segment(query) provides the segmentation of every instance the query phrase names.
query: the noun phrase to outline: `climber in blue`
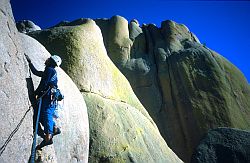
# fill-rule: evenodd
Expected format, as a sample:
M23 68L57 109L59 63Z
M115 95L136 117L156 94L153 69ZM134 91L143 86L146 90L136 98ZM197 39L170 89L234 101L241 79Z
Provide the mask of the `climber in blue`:
M53 143L52 139L53 135L56 135L61 133L60 129L56 126L53 117L55 111L56 103L52 96L51 90L58 87L57 82L58 82L57 75L55 68L56 66L60 66L61 62L61 58L59 56L55 55L52 56L45 61L45 70L43 71L38 71L31 62L30 58L26 55L25 55L29 64L29 66L33 74L42 78L39 85L35 91L36 98L42 97L41 111L39 121L43 126L44 127L44 131L43 132L39 123L38 135L45 139L37 146L38 150L44 146L49 145ZM34 110L33 122L33 126L35 126L35 122L37 118L38 107L37 106Z

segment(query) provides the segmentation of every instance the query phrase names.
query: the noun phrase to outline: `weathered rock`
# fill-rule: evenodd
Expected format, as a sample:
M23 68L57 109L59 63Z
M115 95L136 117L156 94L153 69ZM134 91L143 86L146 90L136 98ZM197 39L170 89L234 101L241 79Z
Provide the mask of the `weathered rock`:
M79 18L81 19L77 19L73 21L66 25L74 26L88 23L88 22L93 21L91 19L87 18Z
M109 30L110 26L109 23L109 19L105 18L97 18L99 19L94 19L95 23L99 26L100 29L101 27L101 30L103 38L104 44L107 49L108 45L108 43L107 45L109 36Z
M250 122L249 118L250 112L249 108L250 104L247 99L250 97L250 90L246 80L239 70L218 54L208 49L204 48L200 45L191 45L193 46L177 53L174 53L168 57L168 62L166 70L168 71L169 78L166 78L165 75L158 74L160 80L163 99L162 115L166 115L161 119L165 119L166 129L165 133L168 135L167 140L173 143L173 148L177 151L183 148L184 143L186 146L187 150L181 152L183 156L187 154L185 161L189 157L192 152L192 150L197 144L202 135L212 128L221 127L225 126L246 129L250 129Z
M77 19L71 22L69 21L62 21L55 25L55 26L49 28L59 27L66 26L74 26L84 24L92 20L88 18L80 18L78 19Z
M104 41L106 46L107 52L112 61L118 66L122 65L126 65L125 64L129 58L130 50L132 45L132 41L129 38L129 34L128 23L126 19L120 16L114 16L110 19L106 19L107 22L108 20L108 31L113 31L108 33L104 32L106 37L104 37ZM107 29L107 23L102 23L104 22L99 20L100 21L96 21L98 25L101 29Z
M225 126L246 129L250 128L250 111L250 104L249 100L250 94L250 90L249 85L240 71L224 58L218 54L200 44L198 38L192 33L188 29L185 25L179 24L172 21L163 21L160 29L152 24L142 26L142 33L133 38L133 44L131 48L130 56L125 65L114 62L123 73L127 77L137 96L140 100L156 123L162 135L173 150L184 160L189 162L193 149L198 143L202 135L212 128L221 127ZM107 35L103 35L106 41L105 45L107 49L112 40L108 40ZM111 33L110 29L101 27L102 33Z
M176 52L182 49L183 49L181 42L185 40L193 41L193 38L189 30L186 26L182 24L178 24L172 21L168 20L163 22L162 21L161 27L161 31L166 42L167 47L168 47L171 52Z
M20 20L22 21L18 21L16 24L16 26L19 32L24 33L33 32L31 31L41 30L41 28L33 23L32 21L28 20Z
M154 55L157 69L157 73L152 73L159 83L151 81L152 85L149 87L140 87L140 83L150 80L145 76L142 78L135 75L131 77L125 74L130 81L138 80L135 85L131 83L137 95L152 116L164 137L172 149L183 159L188 161L192 153L192 149L196 146L200 138L208 129L223 126L235 127L245 129L249 129L249 119L246 117L250 115L248 97L249 99L249 86L241 72L221 56L211 51L196 43L183 39L184 41L174 40L180 45L176 47L174 43L164 43L162 38L151 28L147 27L150 33L150 37L145 37L151 39L153 43L153 49L151 44L147 45L149 55ZM146 91L152 89L155 84L156 91ZM177 52L170 52L171 48L174 51L181 50ZM160 97L155 94L160 91ZM153 70L154 64L149 68ZM236 83L240 79L241 83ZM245 92L243 94L236 92ZM148 75L153 72L149 71ZM230 92L235 92L234 95Z
M89 22L80 26L58 27L51 29L30 33L30 35L34 37L44 45L51 53L51 54L55 53L60 55L64 61L61 66L74 81L78 87L81 92L93 92L105 97L121 101L125 101L143 112L145 116L151 119L148 114L138 100L135 95L128 82L115 66L110 60L107 55L103 43L101 35L100 29L96 26L94 21L89 21ZM83 55L88 55L92 57L86 57ZM126 80L121 80L122 77Z
M51 28L56 27L62 26L66 26L71 22L69 21L60 21L59 23L51 27Z
M109 58L104 47L103 40L100 29L96 25L94 21L89 21L84 24L73 27L57 27L52 29L39 32L33 32L31 35L41 42L50 52L59 54L64 60L62 67L71 77L81 91L86 101L89 113L90 127L90 152L89 161L92 162L155 162L182 162L169 148L161 136L157 128L152 120L133 92L127 80L119 71Z
M248 131L241 130L230 128L219 128L211 130L210 130L202 140L192 156L191 163L212 163L210 162L219 163L246 163L250 162L250 132Z
M59 68L55 68L58 74L58 85L65 97L63 101L58 103L64 108L58 110L59 114L59 118L57 120L57 125L61 127L62 132L61 134L53 138L54 144L44 148L46 150L38 151L37 155L41 156L36 158L43 162L73 162L74 159L76 159L80 162L88 162L89 136L89 132L88 117L86 105L84 100L80 92L76 86L64 71ZM34 65L38 70L43 71L44 67L44 63L46 59L50 57L49 53L39 42L32 38L26 35L21 34L21 38L23 46L25 52L31 59ZM35 88L37 87L40 81L39 77L32 75L33 80ZM41 142L42 138L38 141Z
M89 108L90 118L91 137L90 142L90 162L159 162L181 162L177 156L173 153L171 149L167 147L157 128L154 127L148 119L135 108L128 104L113 100L107 99L98 95L90 93L85 93L84 96L86 101Z
M133 42L137 36L141 33L142 33L142 29L140 28L139 23L138 21L134 19L135 20L130 21L129 28L129 37Z
M125 19L119 16L115 16L110 19L96 19L95 22L100 28L103 36L104 44L107 50L108 55L115 64L128 79L136 94L155 122L164 138L173 150L185 161L189 162L193 150L198 143L202 135L210 129L224 126L245 129L250 128L250 106L250 90L249 85L240 71L224 58L218 54L200 44L198 38L184 25L169 21L162 22L162 26L159 28L152 24L144 25L140 28L136 21L131 21L130 27ZM63 66L64 70L73 78L78 87L82 92L87 91L93 92L103 97L125 102L138 109L147 117L149 117L134 100L128 100L127 97L135 97L123 89L128 89L123 87L118 91L114 91L113 80L122 81L116 78L114 79L103 72L110 71L114 74L112 66L108 66L109 62L99 56L94 55L101 53L106 56L105 50L100 43L102 39L90 30L86 31L87 29L91 29L91 21L86 19L80 19L70 24L75 25L83 24L82 26L74 27L60 27L33 33L32 36L39 40L50 52L63 54L63 57L66 61ZM92 58L81 58L79 54L92 55ZM124 85L124 83L120 83L114 88L117 89ZM88 68L89 63L93 64ZM120 94L112 92L122 92Z
M0 126L1 130L0 135L0 162L25 162L29 159L31 146L32 142L32 113L29 109L28 96L28 91L26 86L25 75L26 73L24 64L23 53L18 32L15 26L14 19L12 13L10 4L8 0L1 0L0 3L0 59L0 119L1 121Z
M16 28L9 1L5 0L0 2L0 52L1 50L0 63L1 66L0 71L0 112L1 126L0 139L0 163L15 162L28 162L31 152L31 148L33 140L32 125L32 107L29 108L29 92L27 88L32 85L31 81L28 77L28 66L23 53L25 52L30 55L36 66L41 67L44 62L45 57L49 57L49 54L41 44L25 35L20 35ZM62 129L62 134L54 138L54 143L56 154L53 150L53 146L47 147L41 154L43 162L54 162L58 161L63 162L71 162L77 158L79 162L87 162L88 156L88 120L85 103L80 93L77 88L71 80L63 71L59 69L59 84L61 89L65 95L64 106L65 108L61 112L63 116L58 122ZM38 79L34 77L36 86L38 83Z

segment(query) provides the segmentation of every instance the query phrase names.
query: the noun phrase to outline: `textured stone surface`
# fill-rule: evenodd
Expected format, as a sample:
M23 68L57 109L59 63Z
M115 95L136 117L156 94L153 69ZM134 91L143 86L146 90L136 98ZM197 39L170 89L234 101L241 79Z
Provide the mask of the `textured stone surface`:
M241 130L230 128L216 128L218 129L209 130L209 131L202 140L192 156L191 163L212 163L210 162L219 163L246 163L250 162L250 132L248 131Z
M0 60L0 115L1 122L0 126L1 130L0 135L0 163L19 162L28 162L31 152L31 148L33 140L32 125L32 107L29 111L29 96L27 87L29 87L30 83L27 63L23 54L25 52L31 57L37 67L41 68L45 59L49 54L43 46L35 40L25 35L20 35L17 30L14 21L9 1L5 0L0 1L0 49L1 53ZM43 162L72 162L77 159L80 162L87 162L88 156L89 136L87 111L85 103L78 89L72 81L61 69L58 70L59 78L59 85L65 96L64 105L65 109L60 112L62 116L58 121L58 123L62 129L62 134L54 138L54 145L46 148L43 152L37 154L36 158ZM34 77L33 76L35 86L37 86L39 79Z
M250 97L249 85L247 84L246 80L239 70L218 54L199 45L191 45L193 46L177 53L174 53L168 57L169 62L166 69L170 78L166 78L165 75L159 75L161 88L164 101L163 106L163 115L167 116L166 120L166 132L168 136L167 139L172 141L174 146L176 146L180 149L182 149L184 143L188 150L182 152L182 154L191 154L193 149L197 144L202 135L207 132L208 129L225 126L245 129L249 129L250 125L249 117L250 113L249 107L250 103L247 99Z
M84 100L80 92L74 83L62 69L56 68L58 75L58 84L59 88L66 98L63 101L58 103L64 108L58 110L59 114L59 118L57 120L57 124L61 129L62 133L59 135L53 138L54 143L50 146L44 148L44 150L37 152L37 158L43 162L73 162L74 159L76 159L80 162L88 162L89 136L89 132L88 117L86 105ZM49 53L39 42L32 38L26 35L21 34L21 38L25 52L31 59L33 64L38 70L43 71L44 69L44 63L46 59L50 57ZM40 78L34 75L32 75L34 86L36 88L40 82ZM39 139L39 143L43 140Z
M104 34L104 41L106 48L108 54L110 58L116 65L117 66L125 65L125 64L129 58L130 50L131 50L132 42L129 38L129 34L128 23L126 19L120 16L113 16L112 18L108 19L95 20L98 26L100 27ZM107 30L109 31L104 31Z
M21 20L23 21L18 21L16 24L16 26L19 32L24 33L30 32L32 31L41 30L41 28L33 23L32 21L28 20Z
M169 148L161 136L156 126L147 112L138 100L128 82L112 62L106 52L103 42L102 33L94 21L89 20L79 26L65 26L57 27L39 32L34 32L30 34L42 43L50 52L59 54L64 60L62 67L75 82L85 98L88 108L90 124L90 152L89 161L92 162L146 162L182 162ZM119 17L114 17L114 23L121 21ZM101 22L105 24L105 20L99 20ZM126 37L130 37L127 32Z
M79 26L61 27L56 27L52 29L46 30L30 33L30 35L34 37L42 43L52 54L54 53L60 55L64 61L61 66L74 81L78 87L81 92L93 92L101 95L108 98L126 102L134 106L143 112L145 116L149 117L151 119L148 114L138 100L125 77L124 77L110 60L107 55L102 39L100 29L96 26L94 21L88 21L88 23Z
M133 42L128 59L125 65L115 62L116 66L120 69L127 78L136 94L151 116L156 123L161 133L171 148L184 160L188 162L192 153L193 149L198 143L202 135L212 128L221 127L225 126L246 129L250 128L250 111L250 104L249 100L250 94L250 88L245 78L239 70L224 58L215 52L201 45L197 37L184 25L167 20L163 22L160 28L152 24L141 26L142 32L134 35L134 29L137 22L131 21L129 29L129 36ZM110 33L111 31L107 28L102 28L102 23L101 26L102 33ZM109 35L103 35L106 41L105 45L108 50L109 41L106 37ZM123 24L125 30L127 25ZM132 28L131 23L135 23Z
M223 127L233 127L243 129L250 129L250 101L250 88L245 78L239 70L223 57L215 52L200 44L198 38L184 25L168 20L163 22L160 28L152 24L139 26L139 23L135 20L131 21L129 25L123 17L115 16L109 19L96 19L95 22L100 27L107 53L111 60L128 79L135 93L157 125L164 138L172 149L185 161L189 162L193 150L200 140L202 135L212 128ZM61 53L67 62L62 66L74 80L81 91L88 91L97 93L103 97L123 101L138 109L136 102L127 99L127 97L134 97L124 86L124 82L114 88L117 89L123 87L115 93L112 84L114 80L109 77L112 74L118 74L113 71L109 74L103 73L112 69L104 58L96 57L95 54L104 53L105 49L100 44L102 38L96 37L95 32L86 30L93 28L89 25L92 21L88 19L79 19L64 26L30 34L44 44L49 51ZM68 25L77 25L83 24L85 30L80 30ZM92 58L85 59L78 56L79 53L87 55L92 55ZM147 118L148 116L143 110L139 108ZM58 35L61 33L68 33L63 35ZM118 77L115 80L121 82ZM89 63L93 64L88 68Z
M167 21L163 21L161 25L161 31L166 43L167 48L169 48L171 52L177 52L177 51L182 49L183 47L183 45L181 43L181 42L186 40L195 41L199 41L194 38L193 38L191 33L187 27L185 25L176 23L172 21L168 20Z
M20 43L20 39L14 21L9 1L7 0L1 0L0 3L0 59L0 119L1 121L0 126L1 130L0 135L0 163L19 162L25 162L29 159L32 141L32 111L29 111L29 104L28 93L26 85L25 75L26 73L24 64L23 51Z
M142 28L141 30L140 25L138 21L134 19L135 20L131 20L129 24L129 37L133 42L137 36L141 33L142 33Z
M172 151L165 143L159 132L143 114L132 106L118 101L107 99L98 95L93 94L89 93L85 93L84 95L87 105L89 109L90 119L91 136L90 143L90 162L170 162L168 163L177 162L182 162Z

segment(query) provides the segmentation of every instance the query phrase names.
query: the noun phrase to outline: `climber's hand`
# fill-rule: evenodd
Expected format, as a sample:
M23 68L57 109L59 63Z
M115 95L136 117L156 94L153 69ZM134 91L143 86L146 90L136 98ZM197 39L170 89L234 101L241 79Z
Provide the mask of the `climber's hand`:
M29 57L25 52L24 54L28 62L31 63L31 59Z

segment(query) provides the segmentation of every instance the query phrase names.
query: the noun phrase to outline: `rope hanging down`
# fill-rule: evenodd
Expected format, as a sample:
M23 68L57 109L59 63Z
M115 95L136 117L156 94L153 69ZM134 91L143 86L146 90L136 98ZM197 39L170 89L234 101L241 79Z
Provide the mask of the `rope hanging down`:
M37 116L36 124L34 136L32 147L31 158L31 163L34 163L35 161L35 154L36 148L35 150L36 146L36 140L37 136L38 126L40 114L41 107L42 101L42 97L40 97L39 100L39 106Z
M12 138L16 133L19 129L19 128L21 125L26 116L31 109L32 105L30 106L29 107L29 108L25 113L23 117L21 119L17 126L12 132L5 142L3 146L1 146L0 151L0 156L1 156L9 143L10 142Z
M34 136L32 147L31 156L31 163L34 163L35 161L35 156L36 146L36 142L38 127L40 115L42 102L42 99L45 94L47 94L50 89L50 87L38 100L39 104L37 116L36 123L35 131Z

